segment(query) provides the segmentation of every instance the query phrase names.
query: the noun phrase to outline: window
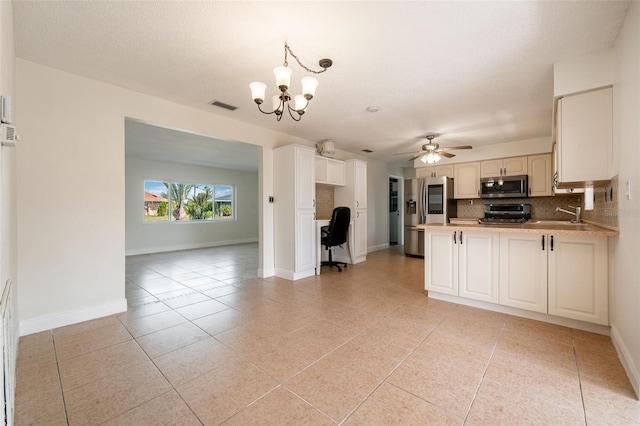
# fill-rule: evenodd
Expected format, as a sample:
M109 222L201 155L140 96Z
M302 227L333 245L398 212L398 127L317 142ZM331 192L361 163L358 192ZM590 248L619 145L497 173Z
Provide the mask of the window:
M155 181L144 181L144 216L145 222L169 221L174 222L231 220L235 218L234 199L234 187L230 185L195 184Z

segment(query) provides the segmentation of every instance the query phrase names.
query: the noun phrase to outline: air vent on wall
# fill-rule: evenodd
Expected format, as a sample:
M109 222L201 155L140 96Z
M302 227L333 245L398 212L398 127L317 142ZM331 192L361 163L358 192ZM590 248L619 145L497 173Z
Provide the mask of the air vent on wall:
M236 110L238 108L237 107L232 105L221 102L216 100L212 100L209 104L213 106L219 107L225 109L232 111Z

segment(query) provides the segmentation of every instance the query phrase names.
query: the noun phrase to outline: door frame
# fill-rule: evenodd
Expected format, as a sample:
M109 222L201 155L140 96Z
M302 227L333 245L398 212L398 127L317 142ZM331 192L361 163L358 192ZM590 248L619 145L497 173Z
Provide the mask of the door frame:
M398 183L398 207L399 211L398 230L398 245L404 245L404 214L403 210L404 202L404 177L396 175L390 174L389 173L386 185L387 201L387 245L390 246L390 223L389 219L390 207L390 194L389 183L393 177L393 179L397 179Z

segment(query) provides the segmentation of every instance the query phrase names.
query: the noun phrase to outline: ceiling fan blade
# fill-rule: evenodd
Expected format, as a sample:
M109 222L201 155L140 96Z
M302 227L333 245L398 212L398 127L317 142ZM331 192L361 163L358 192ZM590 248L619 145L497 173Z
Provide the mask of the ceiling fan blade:
M424 153L421 152L421 153L415 155L410 159L407 161L413 161L422 156L426 154Z
M415 154L418 152L414 150L414 151L407 152L395 153L392 155L400 155Z
M438 151L437 154L444 157L449 158L455 157L455 154L450 153L443 151Z
M467 145L465 146L460 146L448 147L440 148L443 150L463 149L471 149L474 147Z

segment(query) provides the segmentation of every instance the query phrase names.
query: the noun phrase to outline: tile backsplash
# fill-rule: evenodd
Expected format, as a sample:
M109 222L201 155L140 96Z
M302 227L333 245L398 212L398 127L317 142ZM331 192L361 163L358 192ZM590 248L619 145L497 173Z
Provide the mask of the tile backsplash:
M458 217L475 217L479 218L484 216L484 204L500 204L523 203L531 204L531 214L533 219L560 220L571 219L571 216L564 213L555 211L556 207L560 207L565 208L569 205L578 206L582 205L582 194L564 194L547 197L535 197L524 199L511 199L485 200L477 199L473 200L473 205L468 204L469 200L459 200L457 207L458 211L457 213Z
M583 219L608 227L618 229L618 213L619 179L617 175L612 178L610 185L602 188L594 188L594 209L590 211L584 211L583 215Z
M334 188L336 187L330 185L316 184L316 218L319 220L330 220L334 206Z

